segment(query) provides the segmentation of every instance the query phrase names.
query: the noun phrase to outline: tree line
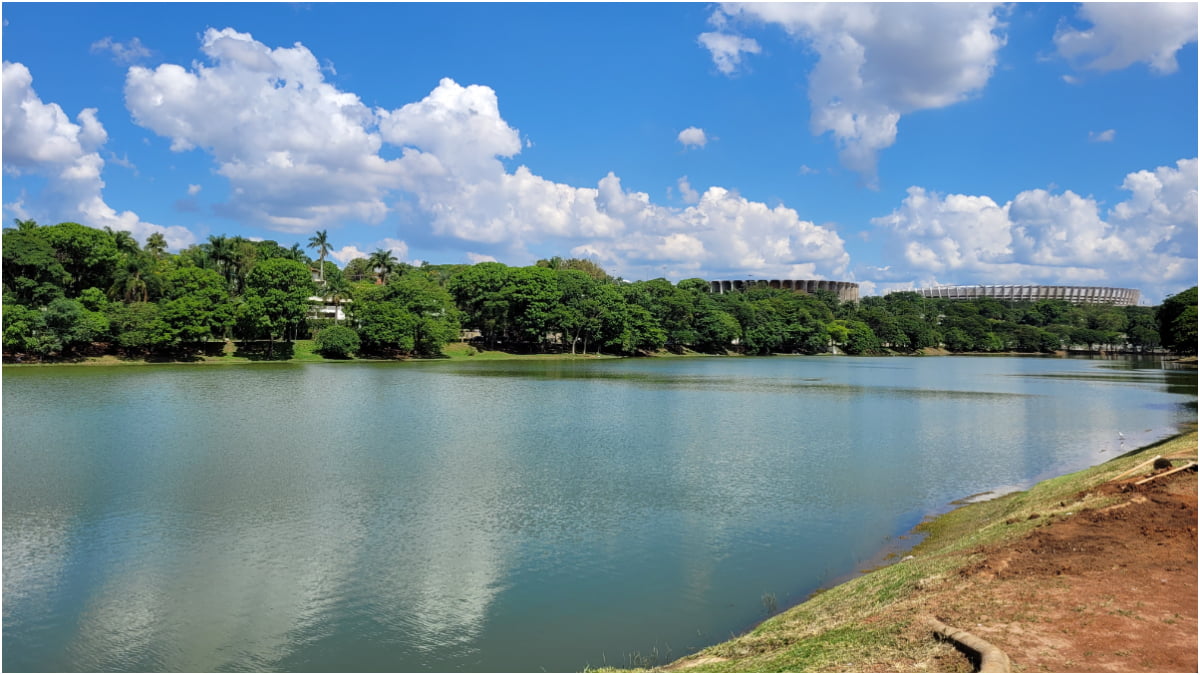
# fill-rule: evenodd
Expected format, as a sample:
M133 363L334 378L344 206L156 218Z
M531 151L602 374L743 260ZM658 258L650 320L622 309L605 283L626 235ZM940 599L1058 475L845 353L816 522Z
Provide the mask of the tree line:
M849 354L910 353L936 346L955 352L1049 352L1070 347L1140 351L1163 349L1193 355L1196 351L1196 287L1171 297L1158 307L1074 305L1062 300L1023 301L930 299L909 291L844 303L827 290L808 294L758 285L735 293L713 294L703 279L628 281L613 277L591 260L551 258L523 268L488 262L471 265L408 265L382 249L340 268L326 258L332 249L326 231L319 231L302 247L221 235L171 254L162 235L153 234L142 244L125 231L101 230L74 223L43 226L27 219L3 231L3 346L6 357L63 358L106 352L133 356L190 357L231 341L276 357L277 343L312 338L325 356L434 356L468 330L481 348L531 352L650 354L661 350L751 354L844 352ZM344 309L345 321L317 316L313 305Z

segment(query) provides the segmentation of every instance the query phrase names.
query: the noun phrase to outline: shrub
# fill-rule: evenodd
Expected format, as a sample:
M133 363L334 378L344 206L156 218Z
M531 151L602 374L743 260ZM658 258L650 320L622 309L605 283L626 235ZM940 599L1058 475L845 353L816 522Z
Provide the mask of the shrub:
M360 349L360 339L356 331L348 327L335 325L324 329L315 337L316 351L327 358L346 358Z

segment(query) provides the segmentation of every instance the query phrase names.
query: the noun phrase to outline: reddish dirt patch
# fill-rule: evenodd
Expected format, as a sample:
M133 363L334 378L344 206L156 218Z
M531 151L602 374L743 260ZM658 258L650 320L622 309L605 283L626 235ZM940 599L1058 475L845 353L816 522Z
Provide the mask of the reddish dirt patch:
M976 634L1006 652L1017 670L1028 672L1197 672L1197 473L1187 470L1137 487L1132 484L1139 476L1090 491L1120 498L1114 506L1045 518L1034 531L1016 542L978 550L983 558L926 599L928 610L953 626Z

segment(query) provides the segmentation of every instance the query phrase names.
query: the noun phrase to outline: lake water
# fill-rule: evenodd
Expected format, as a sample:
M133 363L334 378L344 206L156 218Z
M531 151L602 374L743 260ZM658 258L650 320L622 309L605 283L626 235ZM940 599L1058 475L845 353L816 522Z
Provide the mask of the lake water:
M744 630L765 617L771 594L781 608L873 561L922 518L974 493L1021 488L1039 479L1091 465L1168 435L1196 420L1196 373L1161 369L1160 363L1028 358L900 358L772 357L529 362L8 368L3 372L3 668L7 670L262 671L570 671L675 658Z

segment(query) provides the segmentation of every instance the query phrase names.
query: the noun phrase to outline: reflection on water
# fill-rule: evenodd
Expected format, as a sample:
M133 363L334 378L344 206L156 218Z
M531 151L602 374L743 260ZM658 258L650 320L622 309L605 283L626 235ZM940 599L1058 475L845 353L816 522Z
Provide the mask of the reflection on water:
M1196 373L1084 360L939 358L935 359L768 358L293 366L11 369L5 372L3 506L4 669L8 670L557 671L630 663L631 655L671 649L673 656L727 637L762 617L765 593L785 604L862 566L924 515L966 495L1023 487L1038 479L1101 461L1195 423Z

